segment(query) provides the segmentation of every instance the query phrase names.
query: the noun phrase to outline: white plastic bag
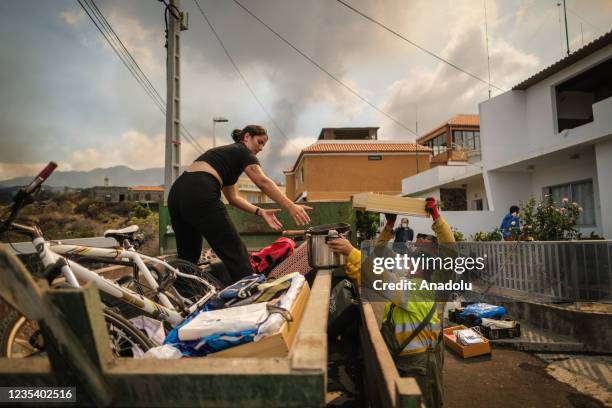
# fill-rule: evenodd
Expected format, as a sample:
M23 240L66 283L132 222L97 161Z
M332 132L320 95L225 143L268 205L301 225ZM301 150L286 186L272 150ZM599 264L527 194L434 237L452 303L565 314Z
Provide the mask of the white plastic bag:
M158 346L150 349L144 354L143 358L168 359L180 359L182 356L181 352L176 348L170 345L161 345L163 346Z
M256 329L259 323L266 319L268 312L266 303L263 302L206 312L202 312L191 321L178 329L178 336L181 341L197 340L197 339L218 333L236 332L246 330L252 330Z

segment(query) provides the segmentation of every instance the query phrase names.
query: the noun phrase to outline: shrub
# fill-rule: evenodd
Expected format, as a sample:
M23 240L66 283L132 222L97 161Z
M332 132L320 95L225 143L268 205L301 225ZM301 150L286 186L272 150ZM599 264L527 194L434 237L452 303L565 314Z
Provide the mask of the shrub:
M451 229L453 233L455 241L458 242L465 241L464 234L456 228L455 227L451 227Z
M373 239L376 235L378 229L378 225L380 221L379 214L365 211L357 211L356 214L357 242L358 246L365 240Z
M578 239L579 235L578 230L576 226L578 217L583 209L576 203L569 203L568 198L563 198L558 207L551 195L546 194L543 200L538 202L532 197L523 205L520 211L519 216L521 220L521 231L516 233L515 239L526 240L551 241Z
M472 235L472 240L477 242L492 241L501 241L502 239L502 234L499 228L495 228L493 231L489 232L478 232Z

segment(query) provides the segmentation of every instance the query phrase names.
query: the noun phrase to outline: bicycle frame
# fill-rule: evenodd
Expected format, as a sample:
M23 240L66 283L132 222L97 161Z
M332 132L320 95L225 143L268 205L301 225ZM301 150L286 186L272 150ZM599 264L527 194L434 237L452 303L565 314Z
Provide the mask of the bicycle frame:
M117 248L111 249L71 245L53 244L38 234L32 241L44 266L49 267L65 259L65 263L61 268L62 274L71 286L80 287L78 281L93 282L98 289L116 298L120 299L149 314L167 322L173 326L177 325L185 319L174 307L163 293L159 293L161 305L127 288L122 287L108 280L74 261L64 258L60 255L85 255L111 259L128 259L135 263L149 285L154 289L159 289L158 285L151 273L144 263L142 259L167 267L179 276L189 277L159 259L139 254L134 251ZM189 307L188 312L193 312L214 295L214 288L211 287L211 291Z

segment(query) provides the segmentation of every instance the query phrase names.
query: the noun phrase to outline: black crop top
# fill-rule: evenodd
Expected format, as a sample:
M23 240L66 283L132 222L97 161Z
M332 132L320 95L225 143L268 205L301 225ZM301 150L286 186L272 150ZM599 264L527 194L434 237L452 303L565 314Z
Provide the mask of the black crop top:
M202 161L211 165L218 173L222 180L223 186L227 186L235 184L239 177L247 166L254 164L260 164L255 155L241 142L237 142L232 144L216 147L208 150L198 157L195 161Z

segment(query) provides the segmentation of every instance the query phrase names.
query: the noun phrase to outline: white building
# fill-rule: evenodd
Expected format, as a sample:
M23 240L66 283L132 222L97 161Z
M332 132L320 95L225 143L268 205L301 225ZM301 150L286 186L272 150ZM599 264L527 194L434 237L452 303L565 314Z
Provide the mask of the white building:
M402 181L402 195L415 197L440 196L440 189L466 189L467 211L445 211L444 215L451 224L467 236L479 231L489 231L498 226L511 205L525 202L532 196L541 199L544 193L551 193L557 203L563 196L578 203L585 209L579 220L580 231L587 236L591 231L612 239L612 32L609 32L566 57L515 86L511 90L479 104L481 145L481 161L460 166L438 166ZM413 227L419 232L429 230L430 221L412 219ZM474 211L476 201L481 211Z

